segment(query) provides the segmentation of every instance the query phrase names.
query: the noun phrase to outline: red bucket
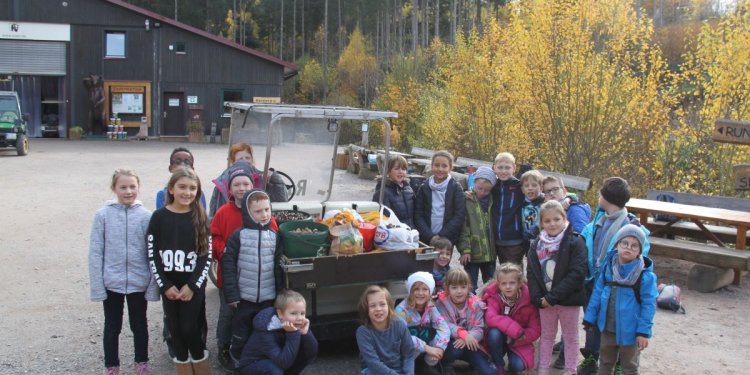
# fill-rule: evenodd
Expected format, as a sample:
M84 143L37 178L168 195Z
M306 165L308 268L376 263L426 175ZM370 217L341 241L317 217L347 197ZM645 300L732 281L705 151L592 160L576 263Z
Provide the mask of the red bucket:
M363 247L365 252L370 252L373 248L373 242L377 227L373 224L366 222L364 222L359 225L359 230L363 238Z

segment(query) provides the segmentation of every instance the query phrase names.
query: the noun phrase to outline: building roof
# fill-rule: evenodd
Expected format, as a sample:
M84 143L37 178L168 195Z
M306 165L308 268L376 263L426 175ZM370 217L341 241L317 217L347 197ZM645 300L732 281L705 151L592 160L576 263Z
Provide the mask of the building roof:
M151 19L167 24L194 34L196 34L216 42L279 65L284 66L284 78L295 75L298 69L297 65L283 60L266 53L241 45L223 37L218 36L197 28L159 14L126 2L121 0L104 0L104 1L140 14Z

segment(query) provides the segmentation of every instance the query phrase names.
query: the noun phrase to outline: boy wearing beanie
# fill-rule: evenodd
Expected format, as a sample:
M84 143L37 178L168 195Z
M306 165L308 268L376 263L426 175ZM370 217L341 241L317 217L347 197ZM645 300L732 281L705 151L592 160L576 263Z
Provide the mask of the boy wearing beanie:
M652 332L653 320L656 308L657 286L656 277L653 271L653 262L643 253L646 242L646 235L638 225L626 224L616 234L614 240L615 246L608 253L601 267L601 274L597 277L593 293L587 306L583 322L587 333L596 330L601 332L600 365L598 374L612 374L618 361L624 374L638 374L639 355L641 351L647 348Z
M647 255L650 247L648 240L649 231L643 227L635 216L629 213L625 207L630 198L630 190L628 182L624 179L619 177L606 178L599 192L598 205L593 221L584 228L582 235L586 242L588 254L588 273L585 283L585 289L588 303L594 288L594 283L598 278L609 252L614 251L617 243L617 234L619 230L628 224L632 224L644 234L640 247L643 255ZM585 358L578 368L578 375L592 375L597 373L598 366L600 339L600 333L596 327L592 327L592 330L587 330L585 345L581 352Z
M488 283L493 277L495 270L495 243L491 228L491 214L490 209L493 201L490 193L497 180L495 172L490 167L480 166L474 174L474 184L470 193L472 197L466 199L466 216L457 249L461 255L460 262L469 275L471 280L473 291L478 287L479 272L481 271L483 283Z

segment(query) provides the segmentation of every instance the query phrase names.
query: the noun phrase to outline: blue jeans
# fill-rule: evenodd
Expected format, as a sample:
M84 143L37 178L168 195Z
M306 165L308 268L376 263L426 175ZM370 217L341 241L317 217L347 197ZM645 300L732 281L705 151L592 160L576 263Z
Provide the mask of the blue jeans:
M456 360L459 359L463 360L469 363L474 370L480 375L492 375L496 373L496 370L492 368L489 357L485 353L480 350L474 351L464 348L459 349L454 347L454 342L450 341L444 353L442 361L443 366L449 365Z
M232 332L232 317L234 312L232 308L227 305L223 289L219 289L220 306L216 332L217 347L221 348L229 348L231 342Z
M479 273L481 269L483 284L487 284L494 276L495 268L495 262L484 262L482 263L467 263L464 267L470 277L472 285L473 290L477 290L478 284Z
M493 361L498 369L505 366L505 362L504 358L507 353L508 357L508 364L509 370L519 372L525 370L525 365L522 358L511 351L506 342L506 335L496 328L490 328L487 338L489 350Z

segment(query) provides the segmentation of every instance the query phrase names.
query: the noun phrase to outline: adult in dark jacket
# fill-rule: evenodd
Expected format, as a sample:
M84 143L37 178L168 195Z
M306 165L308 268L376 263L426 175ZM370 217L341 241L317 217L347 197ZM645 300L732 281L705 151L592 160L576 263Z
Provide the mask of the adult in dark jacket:
M398 155L390 158L387 167L386 182L382 204L390 208L400 221L408 225L409 227L414 228L414 205L415 195L413 190L406 179L408 165L406 159L402 156ZM373 201L380 202L381 183L378 181L373 197Z
M254 326L252 334L243 352L239 365L240 370L243 375L267 374L288 374L295 375L301 373L303 369L316 358L318 350L318 343L309 327L309 320L301 318L307 322L303 327L298 327L283 320L283 315L287 315L284 310L272 306L259 312L253 322ZM304 298L301 305L304 306Z
M432 175L420 188L417 194L414 219L416 228L419 232L421 241L429 244L435 236L444 237L450 240L454 246L458 243L465 219L466 211L464 194L460 185L449 175L452 169L453 159L452 155L446 151L438 151L432 157ZM433 218L442 217L442 223L435 223ZM435 202L434 197L442 200Z

